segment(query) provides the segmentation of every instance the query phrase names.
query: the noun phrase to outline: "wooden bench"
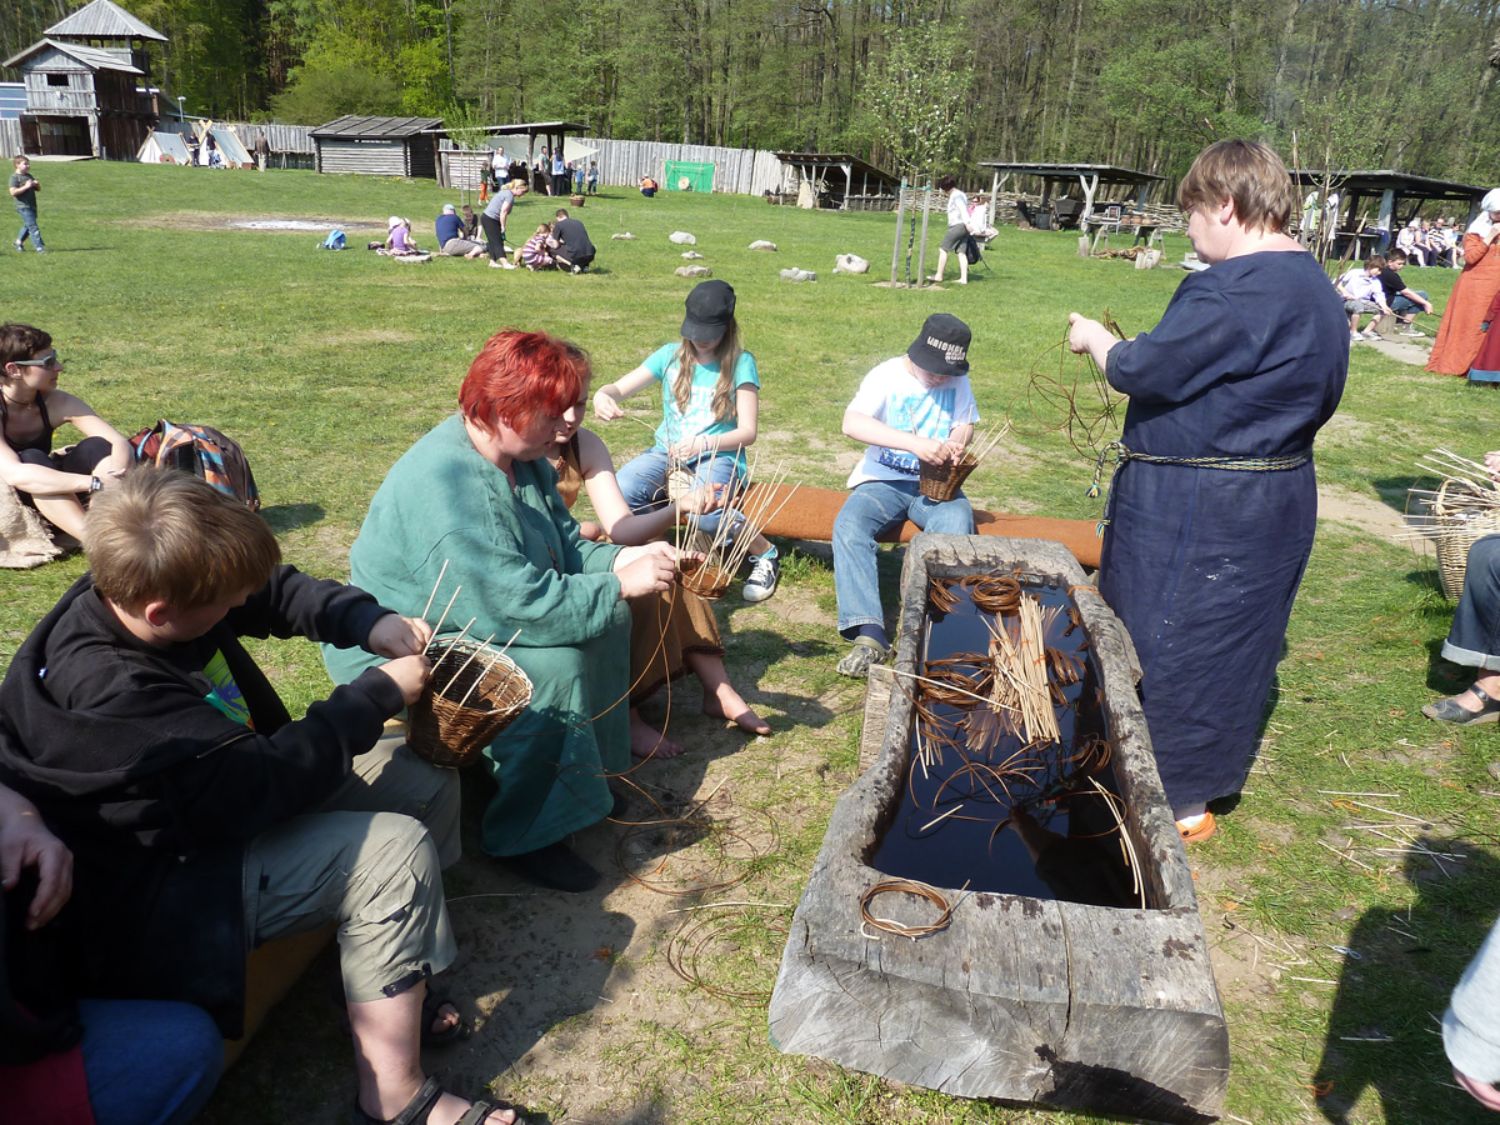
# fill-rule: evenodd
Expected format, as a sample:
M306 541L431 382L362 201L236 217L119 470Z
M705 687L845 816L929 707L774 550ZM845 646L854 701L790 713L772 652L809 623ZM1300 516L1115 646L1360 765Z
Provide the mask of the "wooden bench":
M777 510L792 486L752 485L742 506L753 510L759 507L767 489L773 490L766 509L776 514L764 528L765 534L782 538L823 542L832 541L834 519L849 494L844 490L799 486L784 506ZM1102 544L1095 521L1002 513L975 509L976 532L981 535L1051 540L1065 546L1084 567L1098 569ZM882 542L909 542L920 530L908 521L893 535L882 537Z

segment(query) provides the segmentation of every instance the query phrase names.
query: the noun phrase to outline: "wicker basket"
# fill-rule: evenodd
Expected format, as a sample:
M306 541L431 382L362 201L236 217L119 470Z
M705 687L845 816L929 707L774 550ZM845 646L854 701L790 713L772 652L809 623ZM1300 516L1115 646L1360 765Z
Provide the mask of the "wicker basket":
M978 465L978 461L966 456L957 463L947 462L935 465L924 461L920 462L919 489L921 495L933 501L944 502L952 500L957 496L966 480Z
M1457 601L1462 592L1469 548L1479 539L1500 532L1500 514L1492 504L1480 501L1472 487L1456 480L1447 479L1440 485L1432 509L1440 528L1435 540L1440 584L1446 598Z
M469 641L447 644L435 665L427 693L409 708L408 742L414 752L434 765L458 769L472 762L492 740L530 704L533 688L528 676L507 656L494 648Z
M721 567L706 563L701 559L686 558L680 560L678 565L681 583L683 587L707 600L718 600L725 594L732 580L732 575Z

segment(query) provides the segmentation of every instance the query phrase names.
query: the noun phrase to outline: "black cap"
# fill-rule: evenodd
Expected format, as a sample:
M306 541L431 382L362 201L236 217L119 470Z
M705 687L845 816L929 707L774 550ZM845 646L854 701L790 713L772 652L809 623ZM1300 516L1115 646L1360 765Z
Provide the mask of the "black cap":
M698 284L685 299L686 315L680 332L684 338L699 342L707 342L719 339L726 333L734 316L736 301L734 290L728 283L720 280L710 280Z
M967 352L972 336L971 330L964 322L949 314L938 313L928 317L920 333L908 349L907 357L921 369L938 375L965 375L969 369Z

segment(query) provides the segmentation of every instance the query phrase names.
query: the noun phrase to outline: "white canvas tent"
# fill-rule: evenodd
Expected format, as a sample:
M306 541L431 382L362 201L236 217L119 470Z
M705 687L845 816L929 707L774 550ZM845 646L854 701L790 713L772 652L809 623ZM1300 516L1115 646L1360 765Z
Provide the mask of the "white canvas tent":
M176 133L159 131L153 129L142 143L136 155L137 162L156 164L161 163L177 164L185 166L191 163L191 154L182 136Z

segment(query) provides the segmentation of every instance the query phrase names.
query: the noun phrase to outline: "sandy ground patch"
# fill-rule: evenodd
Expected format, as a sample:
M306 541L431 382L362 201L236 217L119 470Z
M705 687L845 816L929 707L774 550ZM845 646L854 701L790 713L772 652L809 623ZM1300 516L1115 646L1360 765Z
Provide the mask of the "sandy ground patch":
M241 216L226 216L220 213L179 212L123 221L121 225L182 230L213 231L235 230L268 233L312 234L325 235L336 226L349 234L373 232L383 236L387 229L384 219L352 219L336 217Z
M1338 485L1324 484L1319 486L1319 518L1344 523L1373 536L1389 540L1404 528L1404 516L1377 498L1366 496Z

